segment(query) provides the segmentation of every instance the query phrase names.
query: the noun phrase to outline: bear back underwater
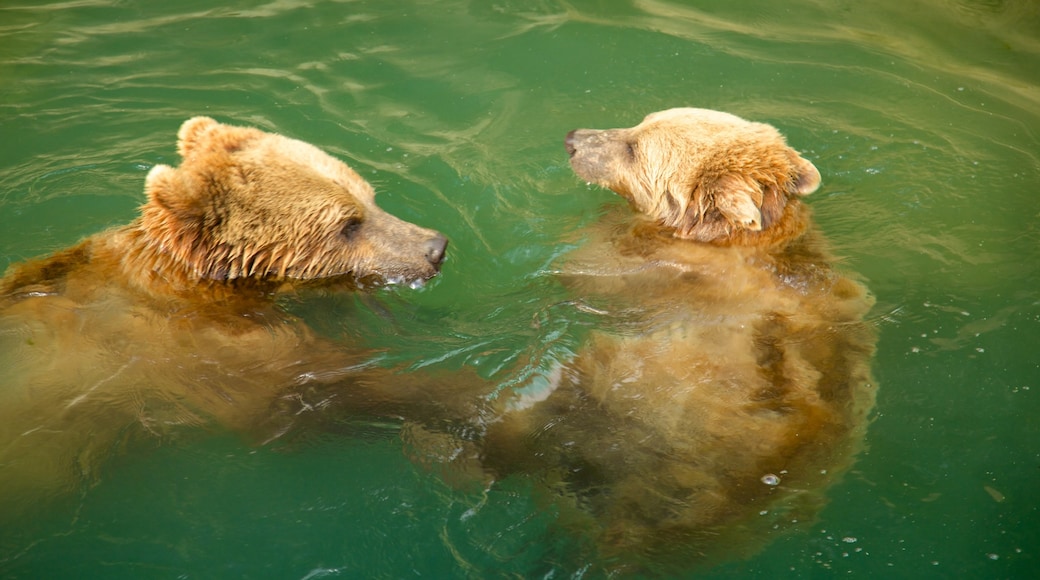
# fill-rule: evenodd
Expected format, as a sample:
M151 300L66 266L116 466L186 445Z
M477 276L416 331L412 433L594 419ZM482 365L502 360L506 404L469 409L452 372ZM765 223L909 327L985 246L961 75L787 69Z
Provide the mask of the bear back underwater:
M482 466L496 478L537 473L576 531L592 538L607 573L668 574L755 553L782 530L809 524L825 501L827 488L844 474L861 448L876 394L870 369L876 337L865 317L874 300L861 283L833 269L831 257L801 198L818 188L821 174L770 126L703 109L674 109L651 114L632 129L574 130L564 140L574 171L582 178L615 191L630 201L633 212L615 211L591 229L586 243L559 265L561 282L605 318L623 321L614 331L595 330L585 346L552 373L551 386L534 399L523 396L501 406L479 453Z

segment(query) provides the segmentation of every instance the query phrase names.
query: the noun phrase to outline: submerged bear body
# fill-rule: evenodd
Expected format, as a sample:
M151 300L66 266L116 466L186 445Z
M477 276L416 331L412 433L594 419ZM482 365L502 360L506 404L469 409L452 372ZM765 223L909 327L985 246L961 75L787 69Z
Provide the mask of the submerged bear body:
M146 179L147 200L135 222L91 236L68 250L12 267L0 282L0 363L5 378L0 403L0 516L95 481L104 458L135 440L174 437L182 425L236 430L262 440L277 437L291 426L313 386L371 384L378 380L368 366L373 353L357 345L341 345L319 337L302 321L280 309L276 297L310 287L349 289L391 283L420 284L438 273L447 242L441 234L394 218L377 207L371 186L346 165L306 143L250 128L234 127L201 116L183 123L179 133L180 167L155 166Z
M575 357L554 372L552 384L536 397L517 397L491 426L480 454L482 466L496 477L535 472L577 515L575 526L593 537L606 569L621 572L664 573L755 552L777 531L811 520L823 502L827 486L846 471L861 446L875 395L869 367L876 337L864 318L874 302L862 284L836 271L801 198L815 190L821 178L815 167L791 149L774 128L715 111L678 109L653 114L633 129L573 131L565 140L573 168L581 178L611 189L628 199L637 213L617 208L591 230L585 244L560 267L560 278L589 311L599 313L602 323Z

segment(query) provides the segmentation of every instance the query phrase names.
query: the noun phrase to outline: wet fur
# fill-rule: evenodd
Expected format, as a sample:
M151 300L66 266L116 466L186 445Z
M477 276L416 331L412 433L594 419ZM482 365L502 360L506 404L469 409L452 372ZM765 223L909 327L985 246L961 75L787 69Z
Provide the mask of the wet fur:
M406 378L371 366L377 354L359 345L337 344L316 335L305 323L279 308L278 297L315 288L350 290L389 282L419 283L437 274L447 241L438 233L394 218L376 207L373 188L346 165L307 144L254 129L224 125L202 116L186 121L179 132L180 167L157 166L149 173L141 216L132 223L93 235L71 248L12 267L0 282L0 365L5 379L0 395L0 523L43 500L96 482L104 459L122 447L139 441L156 442L183 434L186 426L233 430L259 442L279 437L307 415L344 402L381 415L400 412L378 394L388 384L415 393L412 401L422 401L421 390Z
M818 170L788 147L774 128L712 111L681 109L654 114L632 129L572 132L566 142L577 175L629 198L637 214L619 208L590 232L586 245L563 265L561 276L576 297L603 316L604 330L596 332L574 360L561 367L540 403L514 400L491 427L479 454L482 467L496 477L535 472L563 505L571 505L578 532L592 535L605 569L617 572L665 573L752 553L779 530L810 521L824 501L824 490L845 471L860 448L875 396L869 368L876 336L864 319L873 301L861 283L837 272L802 198L819 185Z

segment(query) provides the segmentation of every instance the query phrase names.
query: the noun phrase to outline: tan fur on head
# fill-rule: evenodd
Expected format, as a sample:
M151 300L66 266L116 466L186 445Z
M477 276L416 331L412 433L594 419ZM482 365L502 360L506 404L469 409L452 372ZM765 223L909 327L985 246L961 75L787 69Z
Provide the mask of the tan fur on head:
M161 164L152 169L145 183L149 201L141 209L140 230L153 255L168 257L167 269L184 271L189 278L210 280L257 279L313 279L346 276L379 282L422 281L436 274L443 252L443 236L400 220L378 209L371 186L347 165L306 143L255 129L223 125L205 116L187 120L178 131L178 149L183 161L177 169Z
M178 132L178 153L183 158L189 157L201 141L205 133L210 129L219 126L217 122L211 118L203 116L198 116L187 120L181 126Z
M567 146L575 172L584 179L610 189L627 198L642 212L658 220L678 237L725 245L761 245L801 233L798 228L788 229L785 216L797 217L787 207L818 188L821 176L814 166L787 145L783 137L772 126L747 121L726 113L702 109L680 108L650 114L637 126L626 129L596 130L577 130L568 135Z

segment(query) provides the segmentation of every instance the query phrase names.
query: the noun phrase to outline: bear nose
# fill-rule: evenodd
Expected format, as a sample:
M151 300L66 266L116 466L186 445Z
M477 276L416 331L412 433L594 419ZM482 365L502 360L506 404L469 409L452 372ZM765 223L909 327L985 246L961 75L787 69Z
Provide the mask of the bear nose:
M443 235L439 234L426 242L426 252L425 257L431 265L438 266L443 262L448 241Z
M569 156L573 157L576 151L574 140L575 134L577 130L573 130L568 132L565 138L564 144Z

